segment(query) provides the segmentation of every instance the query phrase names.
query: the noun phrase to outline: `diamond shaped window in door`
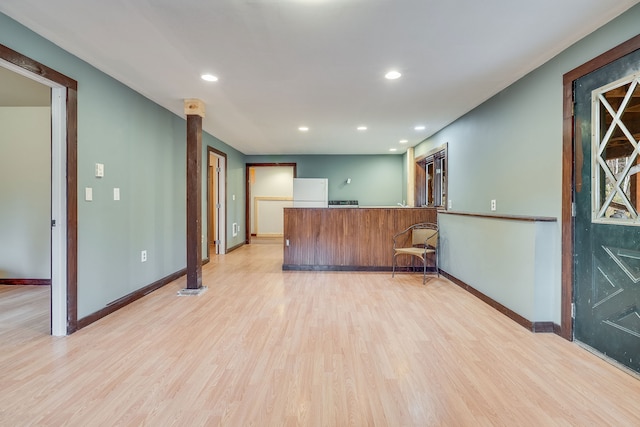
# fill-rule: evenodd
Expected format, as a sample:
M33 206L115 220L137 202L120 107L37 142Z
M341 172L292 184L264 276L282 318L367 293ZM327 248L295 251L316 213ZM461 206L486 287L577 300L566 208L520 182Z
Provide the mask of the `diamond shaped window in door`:
M593 222L601 222L640 225L640 74L637 73L593 91L592 95L593 111L592 123L593 159L592 166L593 188Z

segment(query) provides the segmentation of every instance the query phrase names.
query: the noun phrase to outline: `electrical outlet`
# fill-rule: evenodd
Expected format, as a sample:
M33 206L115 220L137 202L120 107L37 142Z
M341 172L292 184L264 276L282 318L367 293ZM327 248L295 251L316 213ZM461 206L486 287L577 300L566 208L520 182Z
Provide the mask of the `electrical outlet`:
M450 198L448 201L448 209L452 209L452 201Z
M237 236L239 229L238 225L237 223L233 223L232 226L232 233L233 237Z
M496 211L497 207L497 204L495 199L494 199L492 200L491 201L491 211Z
M142 250L141 253L141 262L146 262L147 260L147 252L146 250Z

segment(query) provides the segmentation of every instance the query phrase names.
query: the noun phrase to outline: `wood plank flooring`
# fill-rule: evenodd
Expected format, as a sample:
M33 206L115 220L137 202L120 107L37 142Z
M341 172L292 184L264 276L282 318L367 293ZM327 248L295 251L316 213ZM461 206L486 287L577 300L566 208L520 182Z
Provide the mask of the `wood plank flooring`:
M22 327L15 318L7 325L3 304L0 333L0 426L141 426L640 426L640 381L575 345L552 334L533 334L443 278L431 278L423 287L421 274L362 273L281 271L282 247L263 241L215 258L203 268L203 282L210 289L200 296L178 297L175 293L186 285L182 278L66 338L48 336L48 316L26 316Z

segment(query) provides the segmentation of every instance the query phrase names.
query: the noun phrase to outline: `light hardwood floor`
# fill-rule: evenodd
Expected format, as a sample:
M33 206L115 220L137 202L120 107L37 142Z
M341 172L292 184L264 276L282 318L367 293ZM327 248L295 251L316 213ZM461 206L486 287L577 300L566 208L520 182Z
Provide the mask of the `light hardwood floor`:
M23 327L15 318L0 328L0 425L138 426L511 426L640 426L640 381L575 345L552 334L533 334L443 278L432 278L423 287L421 274L399 274L392 280L389 273L283 272L281 246L261 242L212 259L202 270L208 291L200 296L178 297L175 293L185 285L183 278L68 337L47 336L48 318L37 320L26 313Z

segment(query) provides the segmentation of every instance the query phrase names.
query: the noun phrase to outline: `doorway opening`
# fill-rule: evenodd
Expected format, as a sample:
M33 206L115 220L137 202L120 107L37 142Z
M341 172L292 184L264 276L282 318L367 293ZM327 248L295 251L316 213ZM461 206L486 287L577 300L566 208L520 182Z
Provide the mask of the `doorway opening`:
M51 211L51 88L45 85L6 68L0 66L0 84L3 88L0 100L0 259L1 311L7 313L10 320L6 323L21 329L35 329L40 333L51 330Z
M218 255L226 253L226 154L211 147L207 147L207 222L208 226L207 239L207 259L213 254ZM237 225L234 223L233 232L233 236L237 235Z
M77 104L77 82L61 74L54 70L0 44L0 66L51 88L51 277L50 297L51 305L51 335L61 336L74 332L77 328Z
M282 238L283 220L282 221L284 207L293 205L293 178L297 178L297 163L247 163L246 168L246 228L245 243L250 244L253 239L273 239Z

